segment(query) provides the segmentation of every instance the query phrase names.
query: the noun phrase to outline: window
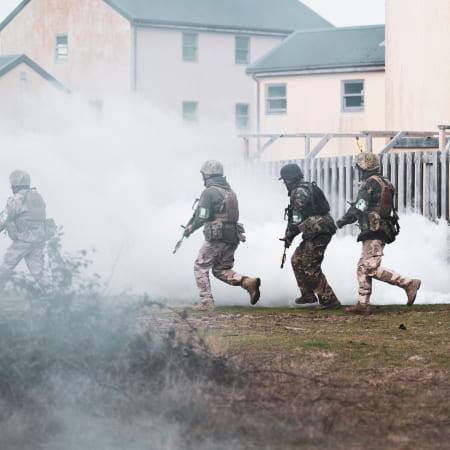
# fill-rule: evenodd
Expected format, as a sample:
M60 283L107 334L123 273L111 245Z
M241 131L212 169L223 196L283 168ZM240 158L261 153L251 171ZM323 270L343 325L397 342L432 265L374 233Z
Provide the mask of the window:
M61 34L63 35L58 35L56 36L55 47L55 61L58 62L67 62L68 58L68 35L66 34Z
M198 38L198 34L190 32L182 32L182 51L183 61L197 61L197 56L198 44L197 46Z
M364 80L350 80L348 81L342 81L342 112L351 112L364 111Z
M183 120L189 122L197 122L198 118L198 103L196 102L188 101L184 101L182 104L182 110Z
M25 72L21 71L19 76L20 90L20 91L24 91L26 89L28 77L27 76L27 72Z
M239 103L235 105L235 120L236 128L239 129L245 129L249 128L249 104Z
M271 85L266 85L266 114L286 114L287 110L286 84L275 84Z
M249 50L250 38L248 37L240 36L236 36L235 39L235 63L238 64L248 64L249 62Z

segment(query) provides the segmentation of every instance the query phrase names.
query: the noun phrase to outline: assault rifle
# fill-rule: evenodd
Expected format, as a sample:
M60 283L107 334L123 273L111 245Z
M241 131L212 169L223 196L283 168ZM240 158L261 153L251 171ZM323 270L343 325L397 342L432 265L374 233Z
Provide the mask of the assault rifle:
M286 261L286 253L287 247L288 249L290 245L288 242L286 238L280 238L279 240L284 242L284 250L282 254L280 268L283 269L285 261ZM284 220L288 220L288 226L290 225L289 224L292 220L293 213L292 208L293 207L289 204L285 209L284 214ZM286 232L287 234L287 229Z
M199 198L196 198L192 206L192 210L194 210L194 212L192 216L186 225L179 225L184 229L185 229L190 225L192 224L195 218L196 210L197 203L199 202ZM185 232L183 232L183 234L180 240L178 240L173 251L173 253L174 255L181 246L185 237Z

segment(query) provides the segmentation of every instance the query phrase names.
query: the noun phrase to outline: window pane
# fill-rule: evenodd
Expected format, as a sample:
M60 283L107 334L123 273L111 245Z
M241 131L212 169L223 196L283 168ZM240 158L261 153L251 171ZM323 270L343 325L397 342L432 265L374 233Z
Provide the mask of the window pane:
M363 90L363 83L361 82L353 82L351 83L345 83L345 94L360 94Z
M349 97L346 97L345 100L345 107L352 108L358 107L362 107L363 105L363 97L361 96L353 96Z
M285 97L286 95L286 87L284 86L268 86L268 96L271 97Z
M56 38L56 43L59 44L63 45L67 45L68 41L68 36L66 35L58 35Z
M240 36L236 36L235 39L235 62L239 64L245 64L249 62L249 48L250 38L248 37Z
M182 109L183 119L186 121L197 121L197 102L183 102L182 105Z
M240 129L247 128L249 127L249 105L247 104L236 104L235 108L235 112L236 120L235 118L236 126L236 127Z
M286 108L286 100L284 99L271 99L273 100L269 100L269 104L270 110L274 111L275 110L285 110Z
M182 35L182 52L183 60L188 61L197 61L197 43L198 37L197 33L193 33L184 32Z

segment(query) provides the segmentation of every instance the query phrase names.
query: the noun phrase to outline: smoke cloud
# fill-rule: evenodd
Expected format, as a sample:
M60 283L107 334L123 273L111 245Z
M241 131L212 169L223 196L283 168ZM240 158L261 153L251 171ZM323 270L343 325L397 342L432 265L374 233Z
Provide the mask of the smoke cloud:
M2 163L0 170L0 193L4 204L10 193L7 175L14 169L26 169L46 201L48 215L64 228L64 250L96 249L93 268L106 283L105 294L119 294L124 292L143 293L178 304L190 304L198 299L193 274L193 263L203 238L200 230L184 242L177 255L171 254L176 242L183 235L180 225L186 223L192 214L191 205L204 189L199 169L204 159L218 159L226 164L228 180L239 196L242 221L246 228L248 241L237 250L235 269L242 274L262 277L261 306L289 306L299 293L288 259L284 269L279 269L283 245L278 239L284 232L283 210L288 201L285 188L274 176L255 176L250 169L236 170L237 161L242 160L242 145L238 138L219 124L205 123L188 126L177 117L163 114L137 99L109 101L101 115L82 100L72 97L62 101L45 94L45 101L37 105L30 102L19 120L1 120L0 125ZM423 279L416 303L442 303L450 301L448 226L444 221L433 223L418 215L410 214L401 217L401 233L396 242L386 247L383 265L407 276ZM355 303L357 295L356 266L361 247L355 238L339 231L328 247L323 267L328 280L343 303ZM229 286L213 279L213 291L218 305L248 305L248 294L242 289ZM403 290L374 281L373 304L404 304L406 300ZM10 243L5 236L0 241L0 253Z

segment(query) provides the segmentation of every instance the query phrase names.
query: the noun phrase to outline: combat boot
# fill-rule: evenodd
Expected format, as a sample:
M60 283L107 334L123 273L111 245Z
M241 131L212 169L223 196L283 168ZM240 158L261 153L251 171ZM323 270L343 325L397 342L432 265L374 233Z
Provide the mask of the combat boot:
M251 305L255 305L258 301L260 297L260 289L259 289L261 282L260 278L256 278L244 277L241 282L241 287L245 289L249 293L250 297L250 301Z
M319 305L315 307L315 310L319 310L317 311L324 310L333 310L338 309L341 307L341 303L337 300L336 301L328 303L324 303Z
M410 306L413 304L416 298L418 289L420 288L421 284L421 280L417 279L412 279L407 285L404 289L405 289L407 296L408 300L407 301L407 305Z
M204 300L200 302L200 303L193 306L192 305L192 310L197 311L210 311L214 310L214 304L213 300Z
M358 302L357 304L351 307L347 307L346 310L348 312L358 314L367 315L371 314L369 304Z
M315 294L311 293L312 294L307 294L303 295L300 297L295 299L294 302L299 305L306 304L316 303L317 301Z

